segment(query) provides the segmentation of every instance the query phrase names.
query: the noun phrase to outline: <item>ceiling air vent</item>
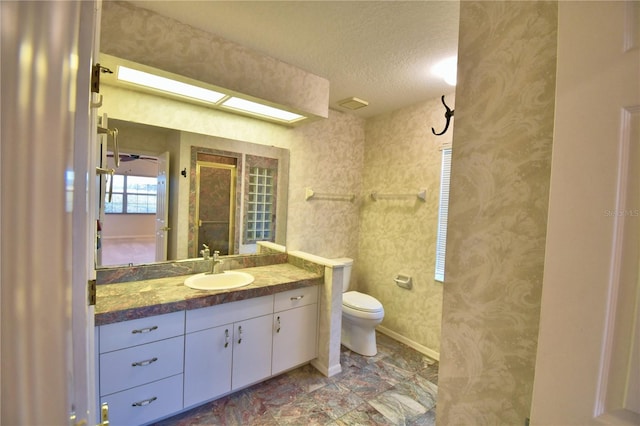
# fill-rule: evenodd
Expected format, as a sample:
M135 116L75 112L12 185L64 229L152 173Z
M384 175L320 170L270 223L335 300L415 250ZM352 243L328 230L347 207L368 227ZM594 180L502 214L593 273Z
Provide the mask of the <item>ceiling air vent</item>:
M361 99L355 97L351 97L340 101L338 103L339 106L347 109L354 110L355 110L368 106L368 102Z

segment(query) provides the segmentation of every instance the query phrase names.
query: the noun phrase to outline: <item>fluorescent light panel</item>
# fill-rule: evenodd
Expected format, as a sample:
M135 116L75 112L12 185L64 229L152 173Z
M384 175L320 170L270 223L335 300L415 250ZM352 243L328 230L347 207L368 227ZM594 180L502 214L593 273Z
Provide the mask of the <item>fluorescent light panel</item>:
M291 123L307 117L305 116L236 97L230 97L226 94L153 74L146 72L123 66L118 66L117 78L122 81L135 84L160 91L214 104L227 108L280 121ZM224 102L218 103L225 98L227 98Z
M222 93L181 82L123 66L118 66L118 79L132 83L162 91L187 97L202 101L216 103L225 97L226 95Z
M304 116L280 109L268 106L236 97L232 97L220 104L225 107L241 111L277 119L282 121L291 122L304 118Z

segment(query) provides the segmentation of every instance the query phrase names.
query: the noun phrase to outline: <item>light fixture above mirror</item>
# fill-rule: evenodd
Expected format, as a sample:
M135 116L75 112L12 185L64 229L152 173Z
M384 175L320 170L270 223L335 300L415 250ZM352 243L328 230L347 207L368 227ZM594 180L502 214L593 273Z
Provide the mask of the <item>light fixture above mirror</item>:
M274 104L242 94L172 73L105 54L101 54L101 66L114 72L105 74L101 78L103 83L118 86L124 86L132 90L142 91L164 96L175 98L205 106L289 126L293 126L309 121L309 116L299 111L279 105Z

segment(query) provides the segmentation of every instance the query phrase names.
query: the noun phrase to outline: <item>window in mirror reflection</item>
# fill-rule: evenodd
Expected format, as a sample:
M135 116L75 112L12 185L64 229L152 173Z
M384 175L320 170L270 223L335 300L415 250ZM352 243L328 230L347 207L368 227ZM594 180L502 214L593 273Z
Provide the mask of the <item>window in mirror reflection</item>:
M110 187L109 179L113 178L113 191L111 197L111 201L109 201L109 193L105 194L105 214L155 214L157 202L157 178L141 176L115 174L107 178L107 183L106 188Z

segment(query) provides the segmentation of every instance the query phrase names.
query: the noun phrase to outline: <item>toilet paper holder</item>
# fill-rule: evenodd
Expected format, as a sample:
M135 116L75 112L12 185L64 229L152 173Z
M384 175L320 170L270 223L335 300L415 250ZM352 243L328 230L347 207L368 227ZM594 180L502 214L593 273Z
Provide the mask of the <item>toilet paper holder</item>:
M412 277L410 276L405 275L401 274L397 274L395 278L394 279L395 283L400 287L408 289L412 289Z

